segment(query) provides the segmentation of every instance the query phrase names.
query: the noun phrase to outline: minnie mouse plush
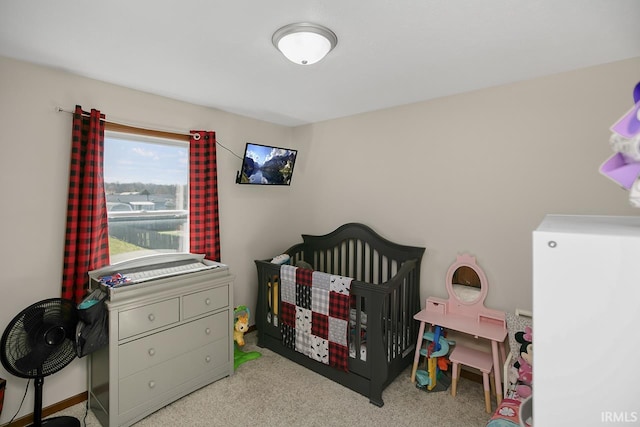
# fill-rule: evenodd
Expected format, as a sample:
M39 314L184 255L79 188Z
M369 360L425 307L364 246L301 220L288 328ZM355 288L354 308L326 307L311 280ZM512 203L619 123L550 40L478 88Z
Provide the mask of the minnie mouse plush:
M532 332L531 327L526 327L524 332L517 332L515 335L516 342L520 343L520 355L513 366L518 370L518 384L516 387L516 391L519 396L523 398L529 397L532 393L532 369L533 355Z

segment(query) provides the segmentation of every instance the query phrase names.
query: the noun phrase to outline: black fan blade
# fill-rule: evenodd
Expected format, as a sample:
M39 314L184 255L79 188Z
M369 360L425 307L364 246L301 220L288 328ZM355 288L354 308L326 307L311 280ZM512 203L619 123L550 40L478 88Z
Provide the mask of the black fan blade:
M45 309L42 307L36 307L29 312L25 313L22 321L25 331L29 332L36 331L42 326L44 318Z
M16 360L15 363L16 368L23 372L27 372L36 371L41 368L43 364L55 349L55 348L51 346L43 345L32 346L32 350L24 356Z

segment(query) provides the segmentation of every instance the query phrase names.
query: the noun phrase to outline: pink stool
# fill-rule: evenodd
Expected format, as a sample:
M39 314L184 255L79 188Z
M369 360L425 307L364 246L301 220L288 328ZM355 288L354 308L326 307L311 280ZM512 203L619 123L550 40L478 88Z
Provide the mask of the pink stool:
M483 376L483 383L485 395L485 405L487 413L491 413L490 388L490 381L489 376L493 370L493 362L491 354L478 350L470 348L457 344L454 348L449 357L450 361L453 363L452 370L452 397L456 396L457 379L459 378L460 365L465 365L480 370Z

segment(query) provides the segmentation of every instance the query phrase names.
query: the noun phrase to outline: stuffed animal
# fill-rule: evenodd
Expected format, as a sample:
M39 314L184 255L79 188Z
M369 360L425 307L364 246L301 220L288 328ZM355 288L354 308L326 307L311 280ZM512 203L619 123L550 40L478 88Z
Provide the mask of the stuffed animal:
M518 383L516 387L516 393L523 398L529 397L532 393L532 386L533 380L532 369L533 355L532 332L531 327L526 327L524 332L517 332L515 335L516 342L520 343L520 355L513 366L518 370Z
M240 308L241 307L235 309L235 313L236 311L235 319L233 336L236 343L242 348L245 344L244 337L244 333L247 332L249 325L249 313L245 310L242 315Z
M235 343L234 344L234 370L238 369L240 365L246 362L260 357L261 353L254 351L245 352L240 348L245 346L244 333L248 331L249 326L250 310L244 305L234 308L234 329L233 334Z

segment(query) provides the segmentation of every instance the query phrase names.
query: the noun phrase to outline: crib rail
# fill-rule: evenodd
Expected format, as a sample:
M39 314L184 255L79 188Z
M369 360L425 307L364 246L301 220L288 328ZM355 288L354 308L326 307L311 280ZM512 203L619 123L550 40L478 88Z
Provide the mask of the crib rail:
M418 260L418 264L424 252L423 248L400 245L383 238L370 228L362 224L350 223L340 227L333 232L323 236L301 235L305 244L292 247L297 253L302 249L306 261L313 265L314 269L328 273L350 277L363 282L377 284L384 283L393 277L404 262L413 259Z

